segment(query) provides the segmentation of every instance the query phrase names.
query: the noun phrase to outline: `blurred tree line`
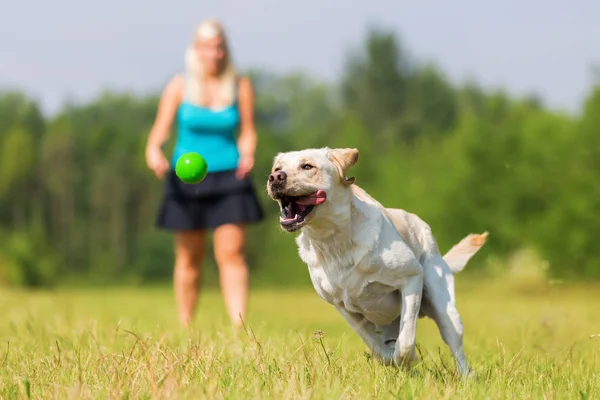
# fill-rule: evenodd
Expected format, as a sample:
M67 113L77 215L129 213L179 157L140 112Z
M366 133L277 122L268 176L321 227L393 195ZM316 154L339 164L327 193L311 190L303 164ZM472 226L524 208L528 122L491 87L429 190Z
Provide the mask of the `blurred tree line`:
M470 232L490 231L491 240L469 270L485 269L487 259L505 260L521 248L533 249L549 266L547 273L552 277L578 279L600 278L600 248L594 241L600 236L599 185L593 184L600 176L600 86L592 88L579 117L548 110L537 98L514 99L499 91L485 91L473 83L453 85L436 66L419 62L406 53L393 33L372 29L359 49L349 56L340 81L330 85L314 81L301 74L276 76L263 72L252 72L257 96L256 115L260 136L254 180L268 218L262 224L252 227L247 250L255 284L299 285L309 283L307 271L297 256L293 237L278 230L277 206L265 197L264 182L276 152L313 147L357 147L362 154L354 172L358 183L386 205L413 211L430 223L443 251ZM163 186L145 166L144 149L159 98L106 93L87 105L66 105L60 114L45 120L35 101L20 93L6 92L0 95L0 283L32 287L68 282L103 283L169 281L172 271L172 236L153 227Z

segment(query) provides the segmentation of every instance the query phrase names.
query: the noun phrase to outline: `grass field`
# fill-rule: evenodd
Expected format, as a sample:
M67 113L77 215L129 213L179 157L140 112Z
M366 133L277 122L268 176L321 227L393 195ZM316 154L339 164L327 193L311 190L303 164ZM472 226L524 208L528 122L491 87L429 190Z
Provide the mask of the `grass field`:
M418 376L375 364L366 353L366 348L331 307L318 298L311 290L279 291L256 290L252 294L248 334L235 335L227 325L220 295L217 291L204 292L198 312L198 318L191 330L180 329L175 321L171 289L112 289L64 290L56 292L25 292L1 291L0 296L0 394L2 398L114 398L349 399L391 398L422 399L450 398L463 399L600 399L600 335L600 314L599 287L487 285L460 277L457 282L458 306L463 316L466 331L465 348L478 377L475 383L463 383L455 378L454 365L432 321L419 320L418 337L422 360L417 367Z

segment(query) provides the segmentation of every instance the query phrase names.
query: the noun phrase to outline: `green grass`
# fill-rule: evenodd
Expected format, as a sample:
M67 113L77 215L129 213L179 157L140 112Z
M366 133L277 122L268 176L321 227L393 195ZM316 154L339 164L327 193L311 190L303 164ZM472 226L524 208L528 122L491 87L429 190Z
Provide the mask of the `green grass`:
M193 330L178 328L171 289L122 289L64 290L56 292L1 291L0 300L0 397L5 398L133 398L348 399L393 398L434 399L439 398L472 399L600 399L600 336L600 306L597 287L487 285L459 277L457 282L458 304L466 328L465 349L479 379L474 383L464 383L455 378L454 364L433 323L428 320L419 320L418 338L422 359L416 376L376 364L366 353L366 348L331 306L320 300L312 290L276 291L259 290L252 292L249 333L236 336L228 326L219 292L209 291L203 294Z

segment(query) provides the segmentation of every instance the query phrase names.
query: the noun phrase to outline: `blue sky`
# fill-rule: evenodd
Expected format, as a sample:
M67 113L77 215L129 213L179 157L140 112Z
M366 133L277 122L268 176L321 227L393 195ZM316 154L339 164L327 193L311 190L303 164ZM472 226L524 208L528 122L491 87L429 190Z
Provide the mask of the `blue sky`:
M600 3L589 0L521 0L486 1L478 0L431 1L373 0L353 3L349 1L304 0L300 2L268 0L243 1L137 0L106 0L93 2L78 0L19 0L5 3L0 18L0 86L23 89L41 101L45 112L55 112L66 98L84 101L91 99L103 89L130 90L142 93L160 89L172 74L182 69L184 49L196 24L205 17L218 17L227 25L236 63L241 67L262 67L277 71L303 70L323 79L333 80L339 75L347 50L361 42L368 25L377 24L398 32L410 52L419 58L434 61L456 82L472 77L485 86L494 87L505 86L512 94L538 93L550 106L576 112L587 94L592 81L591 66L600 60Z

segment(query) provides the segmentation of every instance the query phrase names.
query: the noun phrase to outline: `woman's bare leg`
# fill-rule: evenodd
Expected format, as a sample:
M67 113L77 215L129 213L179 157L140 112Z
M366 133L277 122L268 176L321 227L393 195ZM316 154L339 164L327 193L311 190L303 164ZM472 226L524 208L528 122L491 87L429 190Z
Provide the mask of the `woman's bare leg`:
M191 231L177 232L175 235L175 257L174 280L174 288L178 311L179 322L188 327L193 317L198 296L201 277L201 265L204 255L205 235L204 231L199 230L197 231Z
M245 234L245 230L244 226L235 224L226 224L215 229L214 236L214 254L219 268L220 282L228 314L234 326L239 327L246 316L248 297L249 274L244 255Z

